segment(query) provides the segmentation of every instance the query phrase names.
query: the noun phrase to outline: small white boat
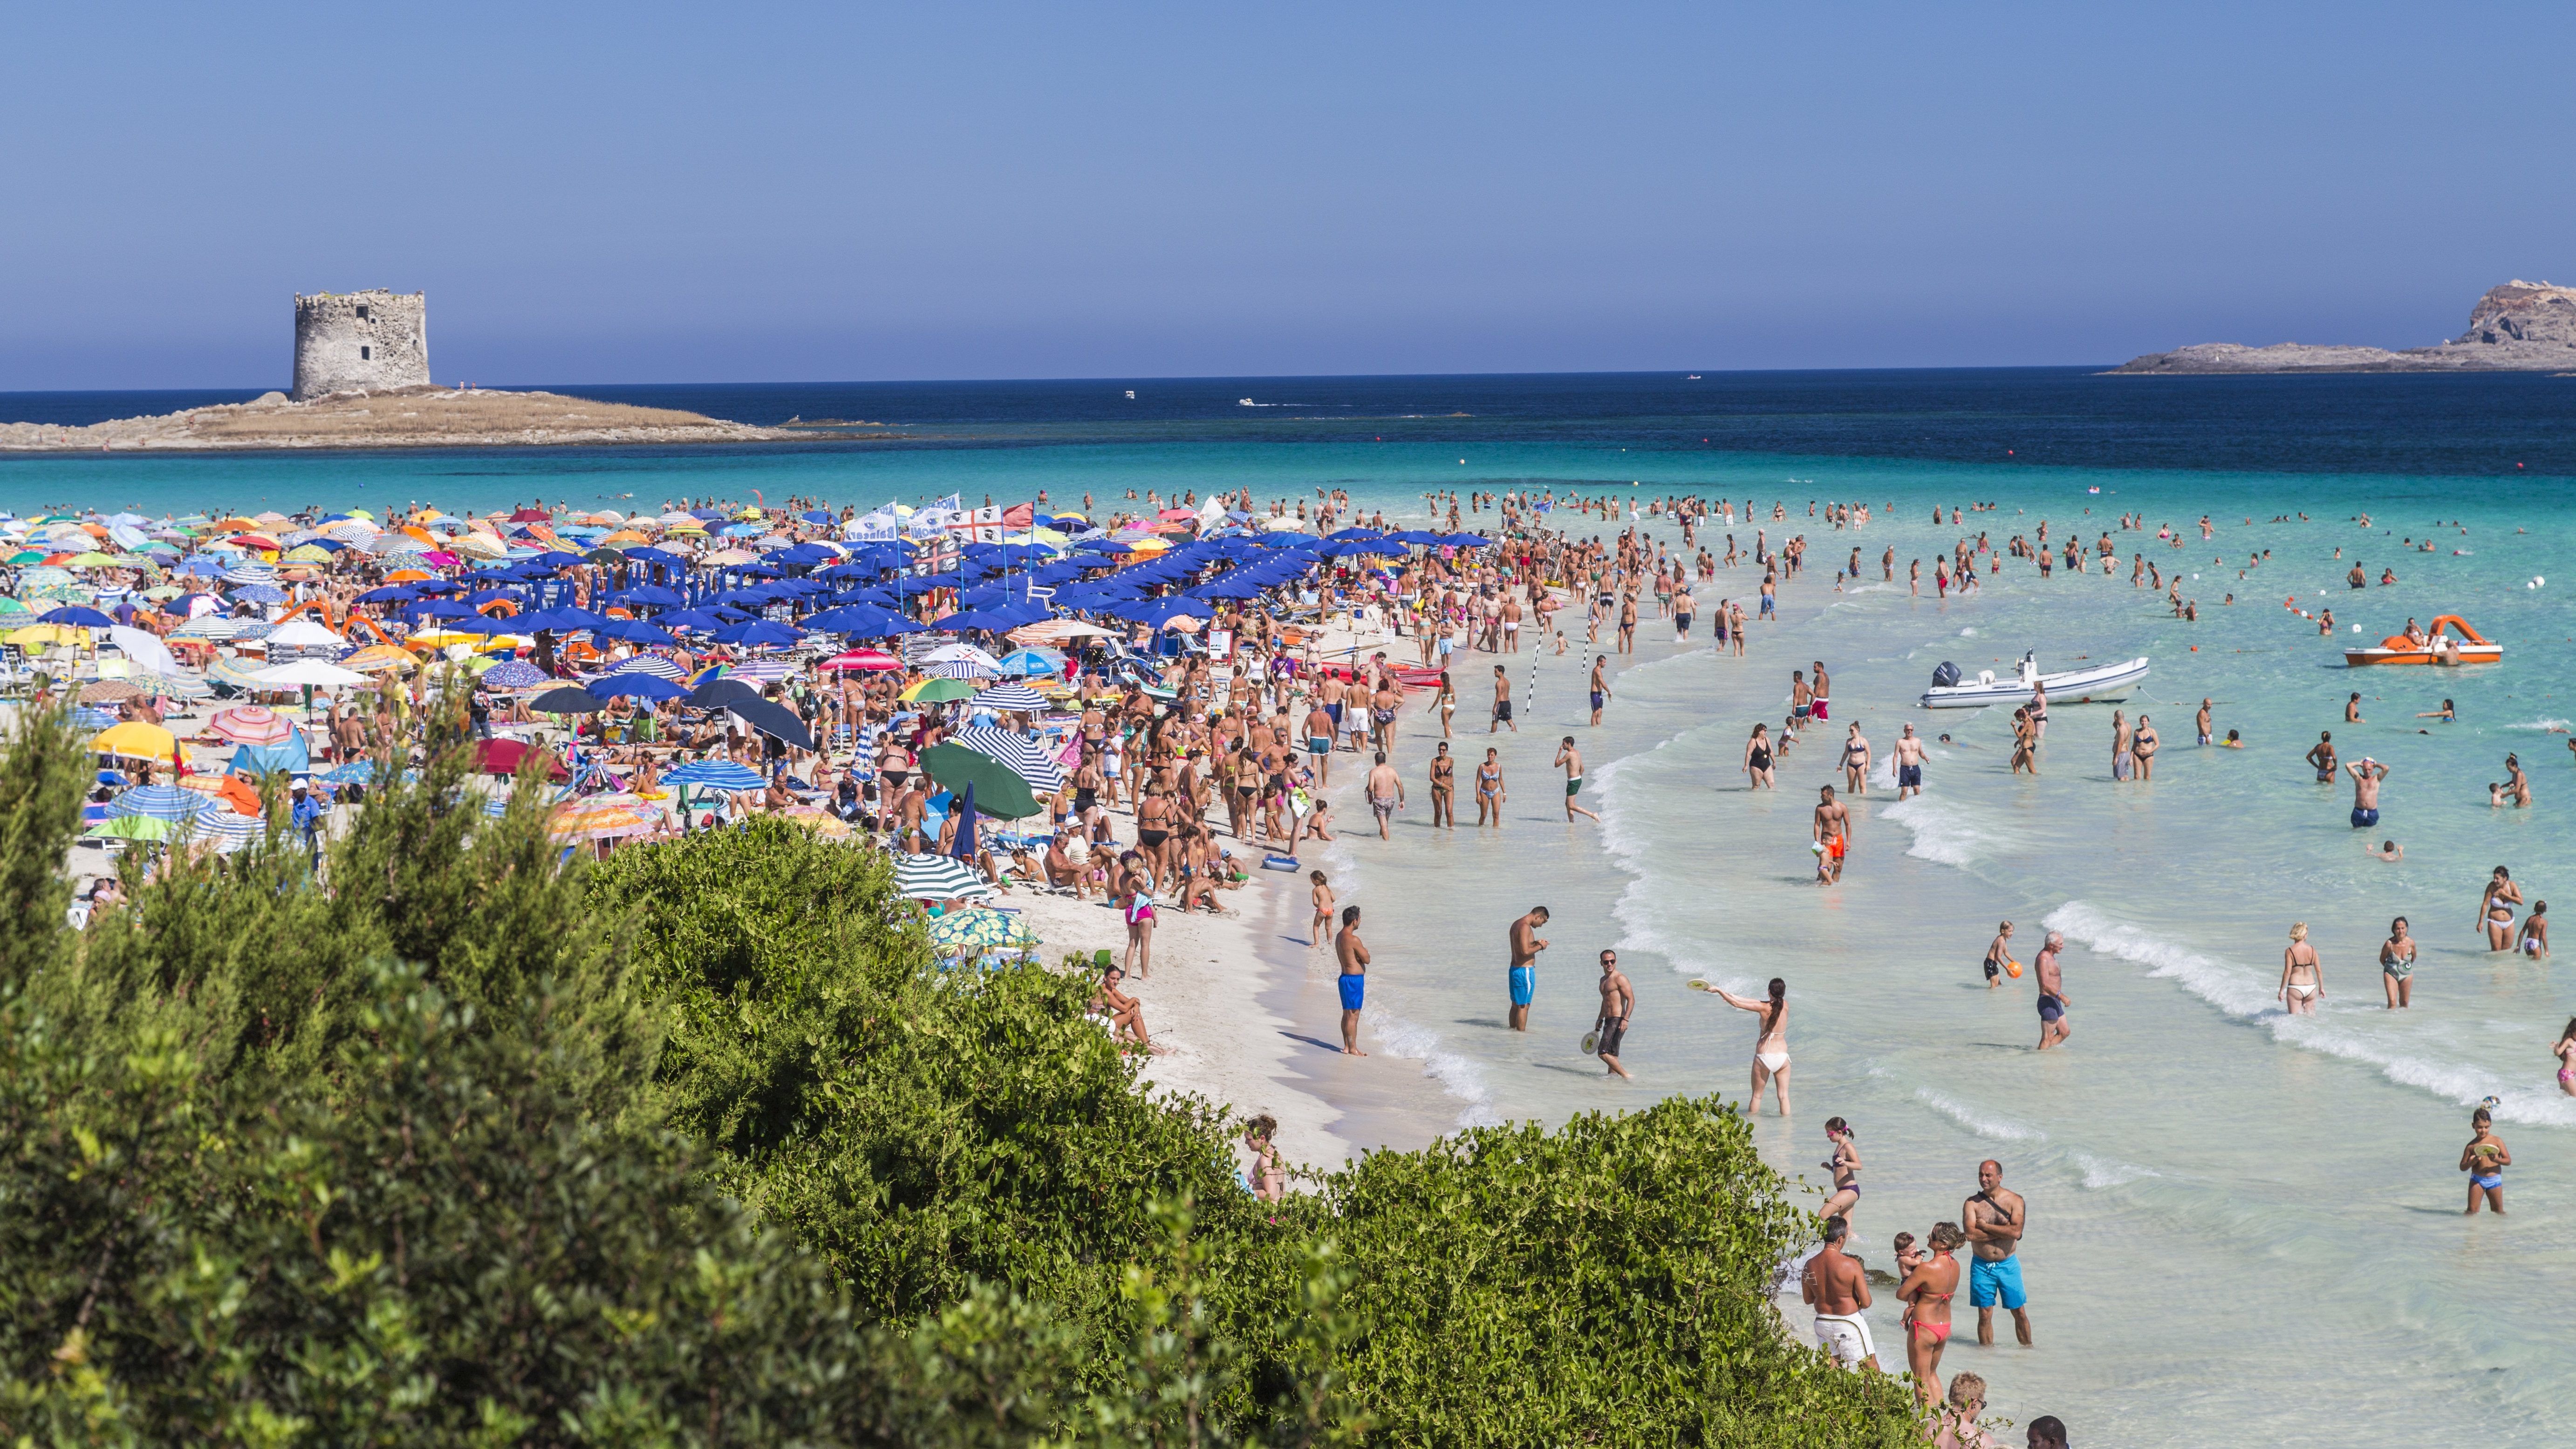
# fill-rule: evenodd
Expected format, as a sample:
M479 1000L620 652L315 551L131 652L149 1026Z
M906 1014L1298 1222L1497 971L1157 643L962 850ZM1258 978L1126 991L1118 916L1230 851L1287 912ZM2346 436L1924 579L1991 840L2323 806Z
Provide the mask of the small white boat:
M1992 670L1982 671L1975 680L1964 680L1955 666L1945 662L1935 674L1933 686L1920 695L1920 706L1927 708L1968 708L2027 702L2036 690L2044 690L2052 704L2106 703L2124 700L2149 671L2149 660L2143 656L2123 662L2041 675L2033 651L2025 653L2012 677L1998 678Z
M1250 397L1239 398L1239 405L1248 407L1257 405L1254 399Z

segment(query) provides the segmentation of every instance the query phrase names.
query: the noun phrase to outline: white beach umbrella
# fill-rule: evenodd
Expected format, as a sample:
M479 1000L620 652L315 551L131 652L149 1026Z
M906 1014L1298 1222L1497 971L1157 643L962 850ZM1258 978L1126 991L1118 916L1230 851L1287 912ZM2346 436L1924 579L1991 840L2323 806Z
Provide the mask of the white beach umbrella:
M265 688L295 688L308 685L318 688L331 688L370 683L369 676L319 659L304 659L258 671L250 677Z

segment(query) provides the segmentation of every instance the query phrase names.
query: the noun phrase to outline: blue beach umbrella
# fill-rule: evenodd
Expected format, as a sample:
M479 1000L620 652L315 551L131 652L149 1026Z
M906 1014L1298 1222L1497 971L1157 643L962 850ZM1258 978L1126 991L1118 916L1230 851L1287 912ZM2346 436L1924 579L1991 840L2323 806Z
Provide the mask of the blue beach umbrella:
M766 620L757 619L720 630L713 636L721 643L755 646L781 646L798 644L802 639L801 632L789 626Z
M686 698L690 691L681 685L649 673L635 672L620 672L591 681L586 687L587 691L603 700L625 697L662 701Z
M733 792L765 788L767 781L761 774L735 762L710 760L691 762L667 772L662 778L671 784Z
M111 817L138 816L170 821L194 821L211 809L230 809L210 795L172 785L148 785L128 790L108 802L108 813Z

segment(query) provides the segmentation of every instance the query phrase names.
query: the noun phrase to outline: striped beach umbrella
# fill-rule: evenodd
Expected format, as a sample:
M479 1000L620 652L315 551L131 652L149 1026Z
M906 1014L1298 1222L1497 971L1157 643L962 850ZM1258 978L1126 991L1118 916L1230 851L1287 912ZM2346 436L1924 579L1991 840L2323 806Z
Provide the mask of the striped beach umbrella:
M218 854L232 854L264 837L268 826L264 817L243 814L229 808L207 811L198 819L191 833L192 839L209 841Z
M209 721L207 731L237 744L262 746L283 742L294 734L296 728L286 717L267 707L258 705L243 705L219 711Z
M144 682L155 692L166 697L192 701L209 697L212 691L205 679L196 675L180 673L176 674L155 674L144 677Z
M218 658L208 667L206 678L211 684L222 685L242 692L270 690L284 687L266 684L258 680L248 671L241 668L238 661L231 657Z
M627 836L648 831L656 824L655 812L650 812L631 796L602 796L567 802L555 809L549 820L548 833L559 839L592 840Z
M977 708L988 709L998 713L1042 711L1047 708L1047 700L1034 690L1021 683L1005 683L981 690L972 697L971 704Z
M110 817L141 816L171 821L193 821L210 811L221 810L231 814L230 807L210 796L175 786L155 784L129 789L107 802Z
M730 792L764 789L768 782L761 774L738 763L721 760L701 760L680 766L661 776L666 783Z
M684 671L673 661L658 655L639 655L619 663L613 672L648 674L658 678L678 682L687 677Z
M724 676L759 683L783 682L796 674L795 666L785 660L764 658L742 661L727 667Z
M1003 764L1028 782L1033 794L1051 794L1063 788L1064 770L1042 742L1033 737L1018 735L994 726L975 726L959 731L954 737L956 741Z
M977 899L990 898L994 893L993 888L979 873L965 863L945 854L928 853L899 857L894 874L896 892L906 898L925 900Z

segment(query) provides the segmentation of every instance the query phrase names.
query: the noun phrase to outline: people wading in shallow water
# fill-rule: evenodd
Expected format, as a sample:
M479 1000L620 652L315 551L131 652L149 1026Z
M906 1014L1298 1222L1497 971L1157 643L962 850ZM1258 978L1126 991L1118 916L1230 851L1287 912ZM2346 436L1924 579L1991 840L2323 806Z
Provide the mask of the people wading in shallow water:
M2499 952L2511 950L2514 936L2514 908L2522 904L2523 899L2518 886L2512 880L2507 866L2495 866L2485 888L2479 912L2480 924L2486 935L2490 950Z
M2380 949L2380 958L2387 1009L2398 1009L2411 1006L2411 974L2417 955L2417 947L2410 934L2408 920L2403 916L2392 919L2389 936Z
M1897 1293L1906 1306L1901 1325L1905 1333L1907 1360L1919 1395L1927 1406L1937 1404L1941 1395L1940 1362L1952 1329L1952 1301L1960 1279L1960 1267L1952 1255L1965 1239L1958 1225L1944 1221L1935 1225L1929 1239L1930 1254L1909 1270Z
M2284 951L2283 973L2276 994L2290 1014L2312 1014L2324 998L2321 962L2317 952L2308 942L2308 926L2303 922L2294 924L2290 931L2290 944Z
M2458 1170L2471 1174L2465 1215L2475 1215L2483 1203L2500 1216L2505 1214L2502 1171L2513 1162L2505 1143L2493 1134L2491 1114L2487 1108L2479 1107L2472 1114L2473 1137L2461 1154Z
M1786 1012L1784 979L1772 977L1767 986L1767 999L1751 999L1717 989L1716 993L1731 1006L1762 1016L1752 1063L1748 1110L1757 1112L1766 1082L1772 1086L1778 1114L1785 1117L1789 1113L1788 1084L1791 1062L1785 1039Z

